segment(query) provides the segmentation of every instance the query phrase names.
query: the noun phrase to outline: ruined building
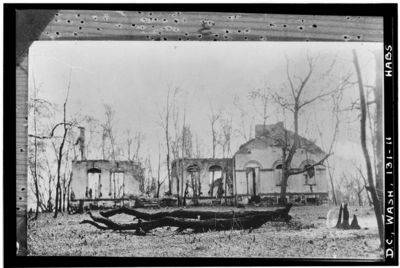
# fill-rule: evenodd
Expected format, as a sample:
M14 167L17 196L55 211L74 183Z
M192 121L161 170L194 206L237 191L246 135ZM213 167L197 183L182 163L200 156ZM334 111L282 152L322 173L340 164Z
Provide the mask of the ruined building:
M191 158L177 159L172 162L171 171L172 183L171 187L173 196L188 200L188 203L195 203L201 200L224 200L229 203L235 200L239 202L247 202L251 200L265 200L271 203L277 203L280 196L282 175L282 154L284 148L289 149L294 139L294 133L284 128L283 122L270 125L257 125L255 131L255 137L239 147L238 151L230 158L215 159L211 158ZM71 200L100 201L109 201L123 199L131 199L141 194L140 187L144 172L141 166L132 161L86 160L84 154L84 128L81 132L79 140L81 147L81 160L73 161L72 166L73 171L71 185ZM301 202L306 203L324 200L328 198L328 183L325 166L318 165L305 172L290 177L287 184L287 199L291 202ZM300 170L321 160L327 154L312 142L300 136L300 145L293 158L291 168L295 170Z
M132 161L119 161L97 160L80 160L78 161L73 161L72 166L73 172L71 184L71 200L106 200L127 198L131 196L138 196L140 193L140 179L143 175L142 168Z
M257 125L254 138L242 145L231 159L178 159L172 163L173 194L183 197L187 188L187 195L199 198L211 198L218 197L218 188L223 190L223 197L230 198L235 198L239 201L247 201L254 196L272 203L277 203L281 192L282 166L282 148L289 149L293 141L294 133L284 128L283 122L270 125ZM306 172L290 177L287 184L287 201L308 203L328 199L328 184L325 165L318 165ZM319 161L327 154L312 142L300 136L300 145L293 158L291 168L295 170L302 169Z
M84 154L85 148L85 132L84 128L80 128L80 136L77 142L80 146L81 160L72 161L71 197L71 201L77 201L81 200L88 201L105 201L126 199L140 195L140 183L144 175L144 170L140 165L132 161L120 161L98 160L87 160Z
M172 193L174 194L179 193L180 198L185 196L185 191L187 191L186 196L189 199L201 199L213 197L224 197L226 196L233 197L233 159L229 158L216 159L200 158L187 158L183 159L178 159L172 162L171 177L172 175Z

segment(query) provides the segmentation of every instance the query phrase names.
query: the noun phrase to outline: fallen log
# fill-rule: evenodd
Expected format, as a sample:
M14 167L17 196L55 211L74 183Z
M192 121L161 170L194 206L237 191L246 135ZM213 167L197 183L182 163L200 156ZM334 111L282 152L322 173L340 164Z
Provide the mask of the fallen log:
M287 215L292 205L290 204L284 208L278 209L274 211L230 211L219 212L211 211L201 211L187 210L181 209L170 211L154 213L148 213L142 212L138 210L126 207L122 207L105 211L100 212L100 215L106 218L119 214L125 214L133 216L140 219L148 221L160 219L166 217L182 218L191 219L216 219L214 218L223 219L231 219L235 217L259 216L270 217L278 213L278 214Z
M236 217L231 213L229 218L221 218L197 219L165 216L157 219L136 223L121 224L104 217L94 216L91 212L88 213L92 220L85 220L80 223L83 224L90 224L102 230L110 229L111 230L137 230L140 228L145 232L161 227L171 226L172 227L178 227L178 232L188 229L192 229L196 232L214 231L246 229L255 229L260 227L265 223L269 221L288 221L292 218L288 213L291 207L291 204L285 208L272 211L264 211L264 213L256 213L251 215Z

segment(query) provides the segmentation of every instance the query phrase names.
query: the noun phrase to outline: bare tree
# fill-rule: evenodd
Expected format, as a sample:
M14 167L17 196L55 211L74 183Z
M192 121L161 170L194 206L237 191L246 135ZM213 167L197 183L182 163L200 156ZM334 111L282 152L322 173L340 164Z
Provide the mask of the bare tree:
M181 175L181 179L183 182L184 176L184 169L185 163L184 165L185 157L185 139L186 141L185 133L186 115L186 107L184 107L183 115L182 132L182 152L181 157L182 155ZM177 193L178 203L179 207L181 205L180 192L180 184L178 179L177 184Z
M286 75L289 85L291 96L286 98L277 93L271 95L275 102L285 109L289 111L293 114L294 129L293 138L289 137L289 133L285 130L285 141L282 147L282 178L281 185L280 202L284 204L287 202L286 198L287 182L290 176L303 173L323 163L331 154L331 152L327 153L324 157L312 165L308 165L304 168L299 170L291 170L291 163L296 152L301 146L299 132L299 116L301 111L307 106L332 94L335 91L323 89L323 88L312 96L305 99L304 96L305 89L309 86L309 82L316 69L316 59L309 56L307 56L307 68L306 74L302 77L290 74L288 58L286 56ZM321 79L329 73L332 67L332 63L325 75L321 75Z
M106 158L105 145L106 147L107 132L105 128L102 128L102 141L101 145L102 151L102 159L108 159Z
M130 129L126 130L126 139L127 145L126 143L127 154L127 158L129 161L132 160L131 155L131 148L133 141L133 140L130 134L130 130L128 130Z
M339 85L337 89L331 96L333 104L332 113L332 121L335 122L335 127L334 127L332 140L328 150L330 153L334 147L336 143L336 139L339 132L340 118L340 105L342 101L343 97L343 92L346 87L349 86L348 79L351 76L347 76L347 78L342 81ZM336 196L334 180L334 172L335 172L333 167L330 163L329 159L326 159L326 164L330 181L332 192L332 196L334 204L336 205L338 204ZM325 150L323 142L323 132L317 124L317 129L320 137L322 148Z
M381 214L384 210L383 195L383 116L383 99L382 76L383 71L382 68L382 53L379 49L374 52L375 60L375 71L376 75L375 82L375 86L373 87L374 97L374 101L376 108L376 114L374 118L374 123L375 131L373 140L376 141L373 148L375 148L376 169L376 178L375 176L376 184L376 189L378 197L381 207Z
M201 158L203 155L202 150L201 141L200 141L198 136L196 133L195 140L194 157L197 158Z
M222 149L222 156L223 158L231 155L231 145L232 131L233 133L232 126L232 117L227 116L225 117L221 117L220 122L221 131L220 129L221 136L219 139Z
M183 125L182 131L181 138L184 143L184 153L183 157L192 158L194 154L193 149L193 135L191 129L189 125L185 125L184 127Z
M53 205L52 201L53 191L55 187L55 176L52 171L49 160L47 159L45 160L46 166L46 175L48 180L47 181L48 188L47 189L47 196L48 198L45 205L46 207L45 211L52 212L53 210ZM45 200L43 197L42 200Z
M56 160L57 158L57 176L55 206L55 211L54 218L57 218L58 212L61 208L61 168L63 155L63 151L67 136L68 132L72 127L76 125L76 122L67 122L66 118L67 116L67 111L66 107L67 107L69 93L71 82L71 70L68 82L66 96L63 105L63 121L58 123L54 125L50 132L50 135L46 136L40 136L36 134L28 134L28 136L37 139L50 139L55 138L54 134L58 127L63 126L64 131L61 137L56 137L62 139L58 148L57 146ZM52 141L52 142L54 146L54 142Z
M161 178L161 156L160 143L158 146L159 152L158 156L158 160L157 177L157 186L156 197L159 198L160 196L160 189L162 185L165 181L165 177L162 181Z
M68 182L70 178L70 174L73 173L68 169L69 163L69 150L67 150L65 156L65 161L64 170L61 183L61 188L62 196L60 202L60 211L65 212L65 203L67 195L68 189ZM62 202L62 206L61 208L61 204Z
M140 150L143 142L145 138L145 136L141 133L143 132L138 131L135 133L134 140L134 153L132 159L137 162L140 162Z
M167 152L166 157L167 172L168 184L168 193L171 194L172 192L171 169L170 170L171 156L171 146L170 127L172 111L175 105L175 98L177 94L179 89L178 88L174 88L173 92L171 92L171 88L169 85L166 100L166 105L165 105L163 113L159 113L160 119L160 124L163 129L165 134L166 148ZM172 101L171 99L172 96Z
M42 118L52 118L54 105L48 101L39 97L40 86L37 85L34 74L32 76L33 84L32 94L29 99L28 107L29 119L30 120L29 125L30 127L28 137L33 138L28 140L28 158L30 174L33 181L31 188L36 200L35 219L38 217L39 210L46 211L44 200L45 199L41 188L44 178L42 174L45 169L43 163L46 161L44 156L46 149L46 144L43 139L48 137L41 136L37 133L41 132L40 128L43 128L43 124L40 124Z
M103 154L104 159L110 159L110 156L113 161L117 160L116 159L116 145L114 131L114 123L115 111L110 105L106 104L104 104L105 114L105 121L102 125L103 131L103 137L102 142L103 142L102 146ZM107 157L105 154L105 146L107 138L109 139L110 145L110 151Z
M269 95L266 90L266 89L270 89L265 87L263 89L259 89L251 91L249 94L249 98L253 100L253 101L258 100L261 102L262 110L263 111L259 111L257 108L257 105L254 105L255 108L257 113L262 117L262 122L265 129L266 121L268 118L269 117L267 111L269 99Z
M355 167L359 173L362 179L363 179L364 187L363 189L365 189L367 198L369 203L369 206L373 206L373 203L370 197L370 194L367 188L368 184L364 174L361 168L357 166L355 166Z
M71 82L71 73L70 71L70 76L68 84L67 89L66 97L63 106L63 130L64 130L61 142L58 153L57 160L57 177L56 190L55 211L54 218L57 218L58 212L59 204L61 204L61 186L60 182L61 176L61 167L63 155L63 151L67 135L69 129L66 118L67 116L67 105L70 88Z
M37 132L37 93L38 89L37 89L34 76L33 77L33 98L31 101L31 103L33 111L33 120L34 136L35 134L34 141L34 150L33 163L29 163L31 168L33 165L33 170L32 175L34 183L35 188L34 192L36 199L36 208L35 215L34 219L36 220L38 217L39 210L40 204L40 199L38 175L37 168L38 151ZM32 172L32 167L31 170Z
M353 50L353 60L356 71L358 82L360 98L360 103L361 115L360 119L361 131L361 145L365 160L366 164L367 172L367 176L369 185L367 189L370 191L372 199L374 206L375 215L377 220L379 234L381 242L381 247L385 246L384 245L383 222L382 215L381 206L374 183L372 167L367 145L366 140L366 131L367 107L366 109L367 104L365 99L363 82L359 65L357 55L355 50Z
M149 195L155 191L156 189L156 184L155 179L153 175L153 169L151 164L150 155L148 155L144 162L145 167L147 171L147 176L143 177L143 180L141 180L140 185L140 190L148 195Z
M72 159L76 160L78 154L77 154L75 145L78 143L74 142L77 138L74 135L72 131L68 131L69 139L67 140L68 144L68 147L66 148L64 164L64 173L62 177L62 211L64 212L67 207L67 211L69 211L70 195L70 186L72 178L72 174L71 157L71 153L73 154Z
M235 132L241 137L244 142L246 142L251 139L253 135L254 123L254 117L250 117L248 112L244 109L239 97L235 95L234 100L234 105L236 109L240 112L240 126L235 129Z
M363 203L362 193L365 188L365 185L363 185L358 174L355 174L355 176L353 176L353 179L355 183L357 196L359 206L363 206L364 202Z
M214 110L211 104L210 103L211 110L210 108L211 112L208 116L211 128L212 140L212 158L215 158L216 156L216 148L218 144L218 140L217 123L220 118L222 113L221 112L220 110L216 112ZM212 180L210 186L210 196L213 196L214 182L215 172L213 169L212 174Z
M211 128L212 140L212 158L215 158L216 156L216 148L218 144L218 138L217 123L221 116L221 111L219 111L215 112L212 106L211 104L211 112L208 116Z

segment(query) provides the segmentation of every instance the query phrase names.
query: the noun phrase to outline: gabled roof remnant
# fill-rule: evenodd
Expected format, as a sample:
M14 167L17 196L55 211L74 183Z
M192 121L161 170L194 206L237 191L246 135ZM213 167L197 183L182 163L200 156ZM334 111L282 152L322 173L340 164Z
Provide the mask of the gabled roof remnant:
M283 122L279 122L275 124L263 125L256 125L255 130L255 138L254 138L242 145L240 147L237 153L248 153L253 148L281 147L289 147L293 144L294 138L294 132L284 128ZM304 149L311 153L318 154L325 154L325 152L313 142L305 138L300 136L300 148Z

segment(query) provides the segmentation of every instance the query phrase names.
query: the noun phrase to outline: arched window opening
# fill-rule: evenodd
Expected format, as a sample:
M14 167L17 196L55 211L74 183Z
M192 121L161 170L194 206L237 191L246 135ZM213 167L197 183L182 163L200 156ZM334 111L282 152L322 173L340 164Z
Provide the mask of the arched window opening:
M110 191L109 195L114 198L118 199L119 198L123 198L125 195L125 183L124 179L125 179L123 171L117 171L119 170L115 171L112 171L110 174Z
M254 196L256 195L256 186L257 172L256 168L250 167L248 168L246 168L246 172L247 188L247 194L250 194Z
M246 176L247 190L247 194L254 196L258 195L257 194L257 187L258 189L257 183L259 182L260 170L261 167L259 163L254 161L250 161L250 162L246 164Z
M189 182L187 181L192 190L192 196L198 196L202 195L201 189L200 176L200 168L198 165L194 164L187 167L187 171L189 175Z
M276 185L277 186L281 186L282 184L282 171L283 165L281 164L279 164L275 166L274 171L274 177Z
M305 184L308 185L316 185L316 180L315 167L311 167L311 165L310 164L306 164L305 166L304 164L304 169L306 169L305 173L304 171L305 180Z
M85 194L86 198L91 199L96 199L101 197L101 170L96 168L92 168L87 171L88 176L87 177L87 185Z
M217 165L214 165L209 168L209 172L210 184L209 183L210 189L208 193L208 195L213 197L218 195L218 189L223 189L222 169L222 167Z

